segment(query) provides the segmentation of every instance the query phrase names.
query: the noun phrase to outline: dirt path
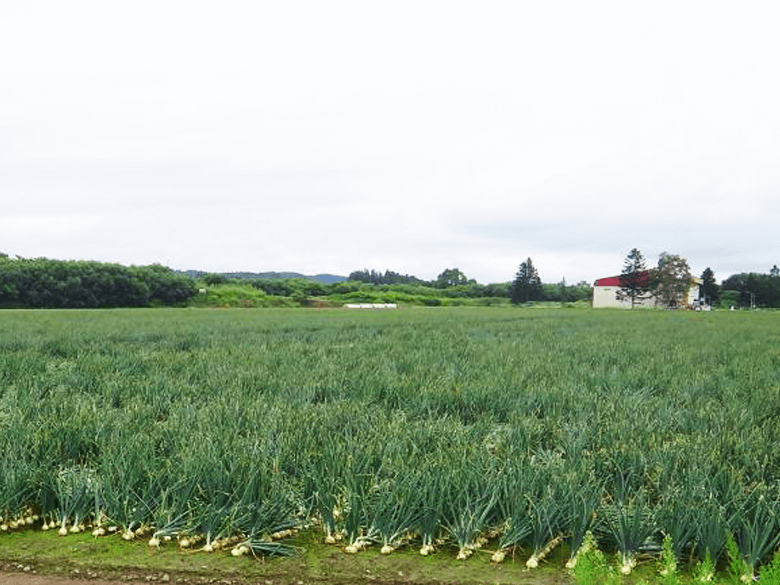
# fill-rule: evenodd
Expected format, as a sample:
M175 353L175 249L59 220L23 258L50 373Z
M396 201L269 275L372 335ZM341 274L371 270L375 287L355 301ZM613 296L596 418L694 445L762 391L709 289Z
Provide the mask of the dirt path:
M25 571L26 566L6 564L0 567L0 585L147 585L151 584L166 585L347 585L462 585L463 581L451 581L445 571L439 576L430 575L421 579L398 572L398 576L381 571L374 573L365 572L346 575L332 575L315 577L290 574L255 576L198 575L148 572L141 569L127 569L116 573L87 570L73 570L66 574L40 574L30 567ZM562 576L544 575L535 576L524 575L516 583L520 585L563 585L571 583ZM476 580L471 582L475 583L484 581Z
M85 573L73 573L69 576L52 574L39 574L33 569L25 571L25 566L9 567L0 568L0 584L5 585L77 585L87 583L94 585L113 585L121 583L123 585L138 585L153 582L140 577L136 579L123 579L122 576L107 578L101 577L99 573L89 571ZM154 582L160 582L159 578ZM170 583L176 582L170 579Z
M0 571L0 582L4 585L78 585L79 582L84 582L83 578L78 580L60 576L50 575L41 575L22 572L12 572ZM97 579L89 579L89 583L96 585L113 585L117 583L123 583L123 585L136 585L131 582L114 580Z
M57 577L22 574L13 574L1 573L0 576L4 585L73 585L73 581ZM106 584L111 583L106 581L96 581L97 585Z

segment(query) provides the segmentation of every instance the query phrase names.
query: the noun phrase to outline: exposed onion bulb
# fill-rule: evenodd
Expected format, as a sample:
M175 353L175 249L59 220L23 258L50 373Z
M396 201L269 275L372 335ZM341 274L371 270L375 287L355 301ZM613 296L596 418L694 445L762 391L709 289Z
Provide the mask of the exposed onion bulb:
M505 553L503 550L499 550L494 553L491 557L491 561L495 562L496 563L502 563L505 558Z
M622 560L621 569L621 573L624 575L629 575L632 571L632 570L636 565L636 561L633 557L624 556Z

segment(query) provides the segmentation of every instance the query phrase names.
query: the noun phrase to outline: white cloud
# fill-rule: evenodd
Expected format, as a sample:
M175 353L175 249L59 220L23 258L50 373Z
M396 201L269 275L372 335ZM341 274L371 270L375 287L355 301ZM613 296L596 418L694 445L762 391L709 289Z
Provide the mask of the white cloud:
M28 256L81 257L132 263L162 262L180 268L349 272L363 267L395 270L433 279L443 268L455 266L482 282L510 280L520 262L531 255L544 280L589 280L619 271L627 251L637 246L652 260L664 249L687 256L695 272L710 265L720 277L742 270L767 271L777 260L774 230L780 211L776 165L780 151L780 83L775 75L780 51L769 4L660 3L644 6L615 2L548 4L433 2L158 3L33 2L0 4L0 178L3 218L1 250Z

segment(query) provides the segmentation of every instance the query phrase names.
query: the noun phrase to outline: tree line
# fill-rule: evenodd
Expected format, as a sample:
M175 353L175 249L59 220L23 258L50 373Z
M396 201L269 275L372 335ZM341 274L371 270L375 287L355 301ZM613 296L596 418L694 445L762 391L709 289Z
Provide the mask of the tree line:
M401 274L387 269L384 273L371 269L363 269L351 272L346 280L380 285L389 284L407 284L426 285L430 283L411 275Z
M269 296L284 297L303 305L307 299L332 295L345 295L357 299L385 292L395 292L436 303L436 298L467 299L508 299L515 304L539 301L565 302L586 301L592 299L592 286L584 280L572 286L563 281L556 283L543 283L530 257L522 262L513 281L483 285L468 277L457 268L447 268L431 281L388 270L383 272L365 269L352 272L347 281L328 283L302 278L264 278L242 279L220 274L206 274L198 280L160 265L133 266L87 261L65 261L45 259L12 259L0 252L0 307L63 308L137 307L186 304L197 295L199 287L238 283L251 286ZM712 305L755 307L780 307L780 270L774 265L768 274L744 273L732 275L718 285L709 266L702 274L701 295ZM690 271L684 257L663 253L656 267L648 271L653 274L653 292L670 306L690 284ZM634 248L628 256L622 277L628 284L621 293L638 300L648 287L638 282L631 284L631 276L646 270L641 253Z
M247 282L252 286L263 291L268 295L283 296L293 296L297 293L312 297L320 296L358 294L362 291L393 291L413 295L435 297L460 298L482 298L486 297L509 298L509 283L499 283L484 285L468 279L463 284L455 281L448 285L435 284L435 282L421 280L372 282L360 279L354 279L350 276L349 280L331 283L325 283L308 279L252 279Z
M494 303L506 298L514 302L545 301L568 302L591 299L591 286L584 281L572 286L565 283L542 284L529 259L529 274L534 278L528 291L511 282L480 284L457 268L447 268L431 281L387 270L383 273L365 269L352 272L348 280L328 283L306 278L243 278L230 274L205 273L196 279L185 273L177 272L160 265L126 267L118 264L89 261L66 261L43 258L31 259L12 259L0 252L0 308L89 308L142 307L158 305L183 305L195 299L200 288L230 285L250 286L268 296L289 299L296 305L306 305L311 298L337 296L358 300L396 293L399 299L413 298L426 304L439 305L438 299L494 299Z
M160 265L138 266L127 267L122 265L89 261L62 261L43 258L31 259L11 259L3 253L0 257L0 307L57 308L89 308L144 307L156 305L176 305L185 303L198 292L195 282L187 276L174 273L171 269Z
M780 270L775 264L767 274L753 273L741 273L732 275L723 281L718 289L721 299L721 304L732 306L774 308L780 308Z
M425 281L410 275L404 275L388 270L383 273L373 270L363 270L352 272L349 277L349 281L357 281L381 285L411 284L441 290L445 296L462 296L474 298L490 297L505 298L516 304L537 301L570 302L590 299L592 295L591 285L584 281L568 286L564 278L560 283L542 283L530 257L521 266L514 280L510 282L498 283L483 285L468 277L457 268L448 268L442 271L435 280Z

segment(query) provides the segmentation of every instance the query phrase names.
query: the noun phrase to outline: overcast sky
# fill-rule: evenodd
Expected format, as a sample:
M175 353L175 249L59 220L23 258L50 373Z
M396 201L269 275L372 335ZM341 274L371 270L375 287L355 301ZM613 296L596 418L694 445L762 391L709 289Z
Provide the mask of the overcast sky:
M521 261L531 257L544 282L592 280L619 273L630 248L639 248L651 266L663 250L686 257L695 275L710 266L719 280L737 272L768 272L780 259L780 39L775 2L606 2L246 1L0 1L0 251L21 256L95 260L133 264L160 263L178 269L348 273L361 268L398 271L429 279L454 266L481 283L511 281Z

